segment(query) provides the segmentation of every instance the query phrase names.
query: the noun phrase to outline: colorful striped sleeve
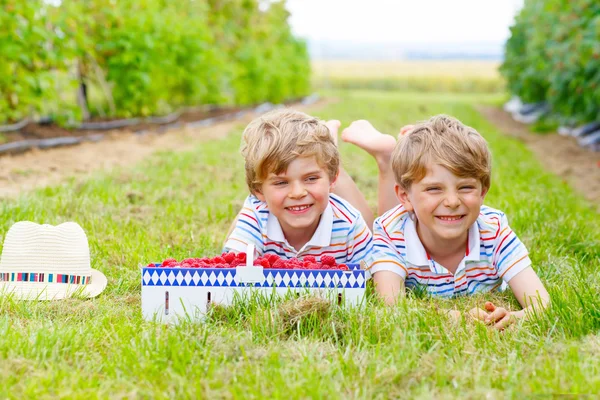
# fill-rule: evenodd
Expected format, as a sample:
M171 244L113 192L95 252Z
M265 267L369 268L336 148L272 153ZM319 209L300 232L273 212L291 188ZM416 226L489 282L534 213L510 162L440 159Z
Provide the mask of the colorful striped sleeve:
M253 243L255 247L257 255L261 256L264 252L264 243L260 217L257 207L258 202L253 197L249 196L245 201L241 210L238 214L236 224L233 230L227 239L224 246L224 251L245 252L249 243Z
M372 253L372 234L362 216L359 213L352 227L348 232L347 251L347 263L358 263L363 260L366 260L368 256Z
M515 234L510 227L506 216L502 213L494 248L493 263L500 276L505 282L509 282L512 278L525 269L531 266L531 261L528 255L528 251L524 245Z
M390 271L395 273L405 280L408 274L404 257L397 251L392 238L387 233L382 224L382 221L387 214L387 213L376 219L374 223L373 238L373 251L370 257L368 257L369 272L372 275L380 271Z

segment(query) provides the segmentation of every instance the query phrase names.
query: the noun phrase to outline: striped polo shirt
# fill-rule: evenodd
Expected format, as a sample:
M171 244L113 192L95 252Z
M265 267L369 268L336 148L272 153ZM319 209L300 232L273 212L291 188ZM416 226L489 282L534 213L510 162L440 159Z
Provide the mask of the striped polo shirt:
M402 277L407 288L422 288L432 295L445 297L504 289L509 281L520 272L532 265L526 248L511 229L504 213L486 206L482 206L477 220L469 229L465 255L454 275L431 258L427 253L418 236L415 224L403 206L399 205L375 220L373 235L374 251L368 262L371 275L379 271L392 271Z
M330 194L329 203L321 216L317 229L310 240L300 249L295 249L289 244L284 235L278 219L270 213L266 203L261 201L252 195L247 197L242 209L238 215L236 226L226 241L224 251L245 252L248 244L253 242L258 256L271 253L286 259L296 257L300 258L310 255L318 258L324 255L329 255L335 257L337 263L357 263L365 258L372 251L372 235L361 214L345 200L338 196Z

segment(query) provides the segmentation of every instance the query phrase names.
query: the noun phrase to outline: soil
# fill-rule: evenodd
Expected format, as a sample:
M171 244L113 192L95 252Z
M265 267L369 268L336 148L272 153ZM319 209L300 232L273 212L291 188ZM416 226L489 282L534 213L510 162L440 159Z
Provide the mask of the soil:
M562 136L557 134L538 134L530 132L527 126L514 120L510 114L499 108L493 107L481 107L479 110L488 120L499 128L501 132L515 137L524 142L537 157L545 168L560 177L576 190L583 194L588 200L595 204L598 211L600 211L600 153L591 151L579 146L574 138Z
M86 142L74 146L53 148L44 150L34 149L23 154L6 155L0 156L0 198L13 198L30 190L64 182L72 177L83 180L93 171L134 164L160 150L184 151L193 149L199 143L206 140L223 138L235 129L248 123L259 114L254 112L248 112L237 118L219 122L206 126L172 128L165 132L163 126L149 124L102 132L108 136L99 142ZM38 126L30 134L39 135L34 138L42 138L64 136L82 136L81 130L71 131L53 126ZM183 115L177 122L195 121L208 118L214 118L236 112L235 109L208 111L197 110L193 113L189 112ZM287 104L296 109L310 112L327 104L328 100L322 100L309 106L297 104ZM145 134L136 134L136 133L143 130Z

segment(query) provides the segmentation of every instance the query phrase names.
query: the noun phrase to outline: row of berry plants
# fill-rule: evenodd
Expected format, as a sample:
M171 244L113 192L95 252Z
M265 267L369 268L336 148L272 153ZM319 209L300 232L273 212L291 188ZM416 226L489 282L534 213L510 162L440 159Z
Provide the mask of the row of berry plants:
M275 102L305 96L309 91L310 65L305 43L292 35L284 1L267 3L256 0L85 0L63 0L59 2L43 0L0 0L0 55L0 124L12 122L28 116L51 113L59 122L80 121L96 116L107 118L162 115L185 106L204 105L245 105L268 101Z
M500 69L507 81L509 90L527 103L547 102L553 111L573 122L585 122L600 120L600 3L596 0L525 0L523 8L516 18L505 48L505 60Z

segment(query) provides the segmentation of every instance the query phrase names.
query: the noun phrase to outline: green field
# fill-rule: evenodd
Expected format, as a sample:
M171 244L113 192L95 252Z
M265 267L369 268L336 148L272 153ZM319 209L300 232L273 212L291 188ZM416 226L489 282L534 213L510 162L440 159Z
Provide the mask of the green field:
M492 188L485 203L506 212L512 227L530 250L535 269L548 287L553 303L547 313L502 334L466 319L455 325L444 315L444 309L466 310L491 298L504 306L517 307L511 294L496 294L446 301L409 297L391 309L370 298L365 308L348 311L314 304L314 310L296 319L287 304L241 304L228 309L217 308L206 324L158 325L141 320L139 265L162 259L209 256L219 252L227 229L246 195L242 161L238 151L242 125L223 140L204 142L191 152L162 152L132 168L97 173L84 182L73 182L21 195L17 200L1 200L0 232L6 232L15 221L26 220L56 224L71 220L80 223L88 234L94 267L104 272L110 284L98 299L32 303L0 299L1 398L365 398L525 398L564 394L600 393L600 244L600 215L558 178L546 173L523 144L504 136L474 109L481 104L499 104L503 95L355 90L326 92L327 97L343 99L312 110L319 118L340 118L345 126L355 119L368 119L383 132L395 133L402 125L440 113L448 113L477 128L489 140L494 158ZM367 154L349 145L340 145L344 165L376 208L376 165Z

